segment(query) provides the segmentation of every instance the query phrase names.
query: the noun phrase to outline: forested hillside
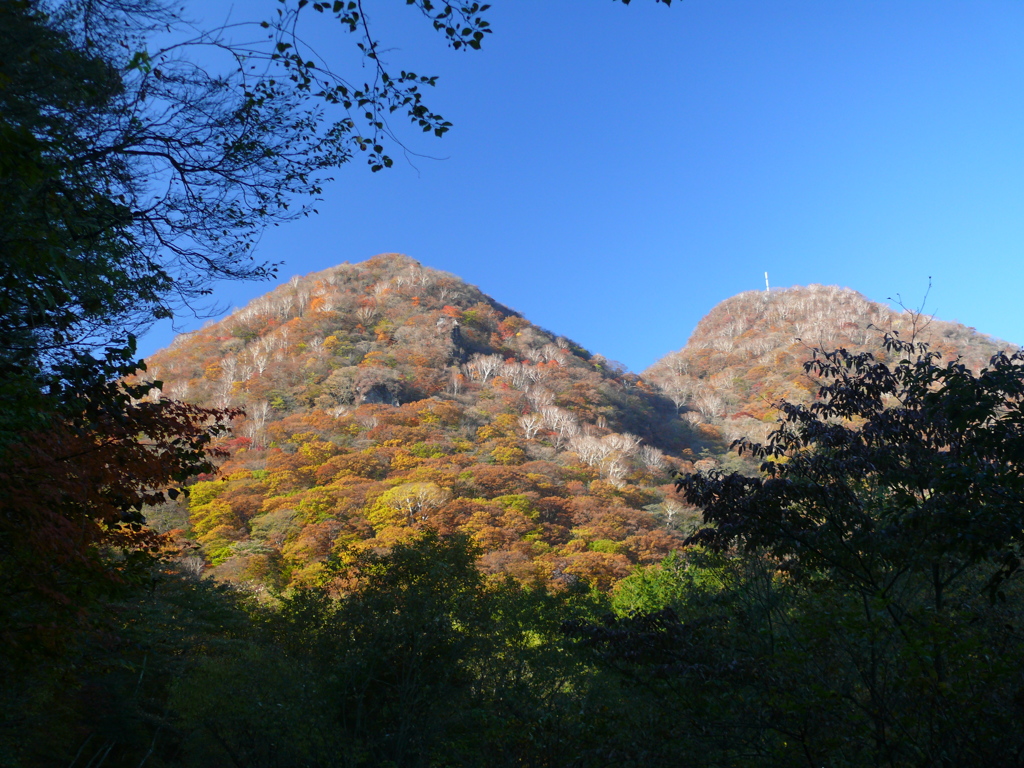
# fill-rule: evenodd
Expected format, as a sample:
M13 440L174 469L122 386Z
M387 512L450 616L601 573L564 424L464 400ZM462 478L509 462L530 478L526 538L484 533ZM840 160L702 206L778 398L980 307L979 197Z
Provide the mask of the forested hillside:
M718 438L679 418L672 403L618 366L532 324L455 277L425 268L405 256L383 255L291 281L214 325L179 339L172 348L150 358L148 375L164 381L163 395L207 406L245 408L246 415L237 419L220 476L195 483L185 507L163 509L161 523L196 539L218 578L261 584L273 590L322 582L326 564L401 541L420 530L467 533L483 552L479 566L490 575L510 574L522 583L561 587L578 580L607 590L636 564L656 562L681 545L680 530L694 521L668 485L671 471L689 468L702 451L722 451Z
M148 376L165 382L152 396L183 399L201 406L245 409L225 446L231 453L218 474L193 484L187 502L169 503L149 517L184 541L196 542L215 578L280 590L329 582L331 565L408 539L421 531L467 534L482 551L478 566L491 577L510 575L523 584L560 588L577 581L608 591L636 565L656 563L679 547L698 517L668 486L672 472L723 466L754 471L727 448L740 435L763 439L779 419L778 402L809 403L819 383L802 369L813 348L874 349L884 329L906 332L977 369L998 347L995 342L959 325L894 312L849 290L821 286L742 294L712 308L683 350L669 355L640 377L537 326L455 277L424 267L406 256L388 254L293 280L150 358Z

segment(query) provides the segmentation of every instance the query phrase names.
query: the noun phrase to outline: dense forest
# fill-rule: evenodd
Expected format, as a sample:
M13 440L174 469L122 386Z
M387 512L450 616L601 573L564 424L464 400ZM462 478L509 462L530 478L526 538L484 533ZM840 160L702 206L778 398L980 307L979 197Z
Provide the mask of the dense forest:
M182 20L160 3L69 3L54 9L31 0L0 1L0 249L0 764L14 768L102 766L996 766L1024 764L1020 556L1024 527L1024 355L962 326L890 310L846 289L816 286L737 296L712 309L686 346L639 375L525 319L463 281L392 253L295 279L145 361L135 360L135 331L202 298L216 279L271 277L274 268L250 258L261 228L294 216L294 195L315 194L323 173L362 151L374 170L388 167L386 115L400 110L418 127L443 135L448 124L421 102L429 77L383 74L371 90L356 89L289 51L294 18L309 3L285 4L265 47L243 52L265 67L260 75L210 73L178 56L181 46L230 45L209 35L157 52L139 41ZM487 33L486 5L416 3L451 46L477 48ZM353 31L361 28L359 3L311 4Z
M223 429L204 449L210 465L186 478L180 496L139 500L142 517L127 525L147 546L107 537L93 552L108 576L78 574L64 600L24 598L15 617L34 611L37 624L8 624L4 744L11 765L72 764L84 754L96 765L821 765L1012 765L1021 746L1014 727L1024 680L1017 626L1022 434L1023 360L969 329L883 308L849 291L818 287L735 297L712 310L687 345L640 377L532 324L471 286L400 255L385 255L294 280L152 357L147 371L124 380L137 408L175 406L215 415ZM795 331L838 296L849 304L831 346L802 344ZM759 386L781 399L753 415ZM767 344L754 348L749 328L768 323ZM712 394L723 401L714 413L702 408Z
M192 534L219 578L282 588L319 583L326 561L392 545L422 530L465 534L484 551L480 564L486 574L512 576L521 584L552 587L579 579L606 589L627 575L632 565L657 562L682 543L680 532L693 518L671 487L671 472L690 467L702 451L722 448L716 434L705 434L680 418L664 396L618 366L536 326L454 277L425 268L404 256L386 255L292 281L150 359L148 373L162 379L165 391L199 405L246 410L234 420L229 459L220 466L220 476L193 484L187 502L168 503L150 519Z

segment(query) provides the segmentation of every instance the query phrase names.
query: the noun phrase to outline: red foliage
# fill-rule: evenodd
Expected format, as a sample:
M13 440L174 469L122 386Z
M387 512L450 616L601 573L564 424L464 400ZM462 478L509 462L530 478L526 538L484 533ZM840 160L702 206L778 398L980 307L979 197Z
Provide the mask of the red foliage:
M178 494L178 488L197 473L214 471L212 458L224 454L211 446L211 440L238 411L208 409L169 400L139 402L132 399L142 388L108 382L80 394L81 413L61 421L54 415L44 429L21 435L0 450L0 485L5 489L0 501L0 593L7 596L26 590L47 596L52 603L68 604L89 585L124 582L135 559L127 555L155 555L166 539L145 527L141 511L145 505L159 503Z

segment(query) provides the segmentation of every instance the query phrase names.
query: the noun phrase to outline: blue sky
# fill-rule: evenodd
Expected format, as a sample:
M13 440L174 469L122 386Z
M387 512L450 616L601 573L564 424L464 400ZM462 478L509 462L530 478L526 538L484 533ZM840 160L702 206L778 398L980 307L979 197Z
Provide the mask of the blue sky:
M410 150L433 157L396 158L395 168L372 175L359 159L338 171L313 217L267 231L257 256L282 263L280 280L386 252L402 252L431 267L454 273L538 324L639 371L684 344L699 319L721 300L744 290L763 289L766 269L773 286L838 283L879 301L900 295L908 305L919 305L932 278L926 310L1014 343L1024 344L1024 317L1018 309L1024 260L1024 4L1013 2L676 0L670 9L649 0L492 0L492 33L481 52L452 52L415 11L397 0L363 0L393 66L441 76L428 102L456 126L439 141L394 124ZM225 307L239 306L272 288L272 284L218 284L213 298ZM307 32L319 50L329 51L355 42L320 18L323 27ZM174 333L164 324L140 340L143 355L168 344ZM205 4L203 12L215 19L227 8ZM178 327L195 328L202 322L181 316Z

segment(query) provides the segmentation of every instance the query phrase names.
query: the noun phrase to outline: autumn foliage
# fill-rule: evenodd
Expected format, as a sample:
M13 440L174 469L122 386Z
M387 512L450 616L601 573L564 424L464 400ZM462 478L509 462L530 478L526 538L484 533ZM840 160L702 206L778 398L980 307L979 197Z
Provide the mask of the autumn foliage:
M15 608L26 600L42 608L42 615L62 605L75 612L85 607L84 596L145 574L144 564L170 543L167 537L144 526L143 509L175 494L195 474L214 470L214 460L224 453L210 444L235 412L210 410L184 403L147 398L149 386L128 386L114 382L100 382L64 403L64 409L77 407L72 416L55 412L40 429L23 434L0 449L0 482L6 490L0 499L0 578L8 619L2 633L12 643L39 620L40 612Z
M487 574L560 589L580 581L608 589L638 563L655 561L679 545L688 516L665 516L671 469L683 466L677 458L713 445L677 416L669 401L570 341L548 333L459 280L392 253L295 280L150 359L151 369L165 381L164 394L206 406L245 408L246 415L234 422L236 441L217 478L193 486L186 524L221 578L277 585L312 585L329 580L332 564L406 540L422 531L466 534L482 551L479 567Z
M716 307L700 325L685 350L663 359L642 378L564 338L553 335L454 277L425 268L405 256L387 254L292 280L217 323L180 340L150 360L151 370L165 381L164 394L206 406L244 408L247 415L234 421L235 440L218 478L198 482L178 518L222 579L279 587L326 583L335 564L429 531L466 534L482 550L479 566L486 573L559 590L580 581L609 590L638 564L655 562L680 545L697 514L672 493L671 471L744 466L726 451L731 439L771 429L779 397L805 403L818 385L800 367L811 352L810 340L871 345L880 325L896 326L910 321L849 291L818 286L763 294L743 294ZM977 359L995 345L938 320L923 331L963 346Z
M828 351L842 347L853 352L876 352L881 345L883 332L895 332L925 343L948 359L959 357L974 371L980 370L993 354L1010 346L957 323L942 321L913 312L899 311L868 299L853 290L831 286L814 285L802 287L745 292L719 303L701 320L684 348L668 354L643 374L674 402L681 416L700 430L720 435L727 443L739 438L765 440L780 416L778 402L811 403L820 382L803 369L815 349ZM888 359L883 351L881 361Z

